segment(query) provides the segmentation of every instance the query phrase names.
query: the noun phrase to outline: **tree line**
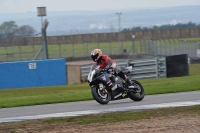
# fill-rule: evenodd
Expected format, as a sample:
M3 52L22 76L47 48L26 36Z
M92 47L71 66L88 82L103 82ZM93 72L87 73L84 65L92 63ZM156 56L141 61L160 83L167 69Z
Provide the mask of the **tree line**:
M21 36L27 36L34 35L36 31L35 29L28 25L25 25L19 26L14 22L16 21L7 21L9 22L4 22L4 23L0 25L0 37L6 37Z
M200 24L196 24L192 22L187 22L189 23L178 23L174 25L170 24L160 25L162 26L156 26L156 25L150 28L148 27L137 27L129 28L125 28L122 30L123 32L134 31L150 30L162 30L173 29L188 28L195 28L200 27Z
M36 31L34 28L28 25L25 25L19 26L14 22L16 21L7 21L9 22L4 22L4 23L0 25L0 37L4 37L25 36L30 36L35 35ZM136 31L149 30L163 30L172 29L189 28L193 28L200 27L200 24L198 24L191 22L187 22L189 23L179 23L174 25L170 24L163 25L159 26L147 27L140 27L126 28L123 29L122 32Z

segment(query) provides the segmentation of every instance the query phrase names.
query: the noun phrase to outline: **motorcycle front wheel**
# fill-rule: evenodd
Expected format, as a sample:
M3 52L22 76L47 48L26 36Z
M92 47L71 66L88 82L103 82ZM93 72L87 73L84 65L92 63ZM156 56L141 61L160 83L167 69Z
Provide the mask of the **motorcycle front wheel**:
M111 97L111 96L110 92L107 92L107 93L104 91L101 92L99 89L100 88L92 87L91 90L93 98L99 103L102 104L106 104L110 101Z

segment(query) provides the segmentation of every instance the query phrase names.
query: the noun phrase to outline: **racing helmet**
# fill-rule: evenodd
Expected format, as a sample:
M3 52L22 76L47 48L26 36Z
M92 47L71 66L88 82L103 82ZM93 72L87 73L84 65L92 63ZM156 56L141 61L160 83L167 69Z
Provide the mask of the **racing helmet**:
M95 49L91 51L91 57L94 62L98 62L97 61L100 57L102 54L102 53L101 49Z

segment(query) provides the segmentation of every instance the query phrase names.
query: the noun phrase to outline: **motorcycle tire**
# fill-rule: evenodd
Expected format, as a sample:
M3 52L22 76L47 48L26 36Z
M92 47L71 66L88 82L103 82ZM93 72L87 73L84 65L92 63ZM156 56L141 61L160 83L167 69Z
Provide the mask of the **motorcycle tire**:
M139 92L132 92L132 91L128 93L130 99L134 101L139 101L143 100L144 96L145 96L145 92L143 87L138 81L134 80L132 80L133 84L131 84L135 86L136 84L139 88ZM140 93L139 94L139 95L136 94Z
M93 98L99 103L101 104L105 104L109 103L110 99L111 99L111 95L109 91L106 95L105 93L106 97L104 100L103 98L100 94L99 91L99 89L95 87L92 87L91 90Z

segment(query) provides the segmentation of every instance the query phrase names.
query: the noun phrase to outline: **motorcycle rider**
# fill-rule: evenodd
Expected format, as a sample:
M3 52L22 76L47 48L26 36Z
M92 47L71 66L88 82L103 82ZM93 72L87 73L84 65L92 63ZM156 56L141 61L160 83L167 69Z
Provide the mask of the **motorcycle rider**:
M101 50L102 49L93 49L91 52L91 57L94 62L98 65L99 65L101 69L104 69L104 71L108 71L106 70L110 69L114 70L115 73L125 81L125 83L126 83L130 86L132 85L132 81L126 76L122 70L122 68L115 63L116 62L112 60L108 55L104 55ZM111 85L111 89L113 87L115 89L117 88L115 84L115 86Z

